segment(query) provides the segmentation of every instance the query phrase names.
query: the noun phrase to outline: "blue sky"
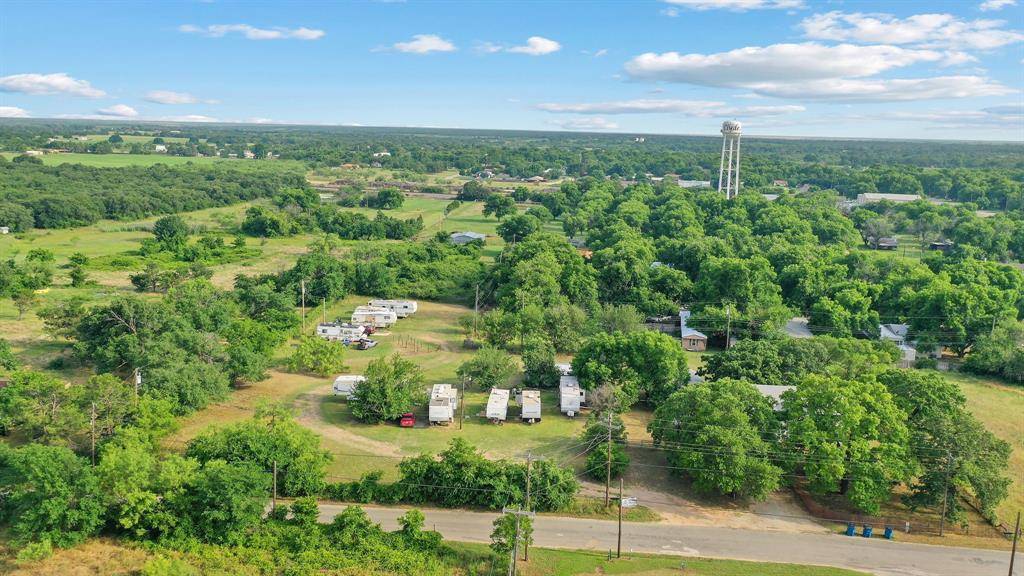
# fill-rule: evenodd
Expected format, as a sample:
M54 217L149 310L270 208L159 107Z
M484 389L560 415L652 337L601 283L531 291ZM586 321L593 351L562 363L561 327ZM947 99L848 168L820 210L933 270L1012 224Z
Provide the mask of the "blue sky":
M1024 140L1024 0L903 1L897 2L786 0L679 0L636 2L408 2L311 3L247 2L56 3L7 1L0 17L0 116L210 120L222 121L673 133L715 133L722 119L739 118L749 134L807 136L945 138Z

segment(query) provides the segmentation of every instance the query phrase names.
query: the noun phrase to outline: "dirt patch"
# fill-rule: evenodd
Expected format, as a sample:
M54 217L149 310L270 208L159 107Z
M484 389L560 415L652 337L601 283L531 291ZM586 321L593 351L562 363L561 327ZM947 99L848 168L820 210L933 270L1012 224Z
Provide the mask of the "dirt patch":
M330 388L321 387L298 395L293 404L297 412L296 420L305 427L323 436L344 446L350 446L354 448L381 456L401 457L402 453L397 447L389 443L373 440L362 436L340 427L325 422L322 417L320 405L330 393Z

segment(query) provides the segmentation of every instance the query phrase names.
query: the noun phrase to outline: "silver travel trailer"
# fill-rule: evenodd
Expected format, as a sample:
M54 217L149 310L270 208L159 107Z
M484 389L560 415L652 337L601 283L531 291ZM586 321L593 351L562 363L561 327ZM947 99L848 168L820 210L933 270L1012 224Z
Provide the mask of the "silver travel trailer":
M560 376L559 391L559 395L560 411L570 417L574 417L581 412L581 407L585 404L586 398L586 391L581 388L576 377L569 375Z
M346 323L333 322L331 323L321 323L317 325L316 331L316 335L324 339L334 341L353 340L357 340L365 336L365 328L361 325Z
M541 396L539 390L523 390L520 394L518 399L521 409L521 419L530 424L540 421L542 416L541 412Z
M417 312L418 306L417 301L409 300L376 299L368 302L368 306L374 307L385 308L395 312L398 318L405 318Z
M432 387L428 408L428 421L432 424L438 424L447 425L453 422L455 418L455 412L457 404L457 389L449 384L437 384Z
M490 393L487 404L486 411L486 417L493 422L498 424L502 423L506 420L510 393L509 389L503 389L493 388Z
M354 392L357 386L367 379L361 375L340 375L335 380L333 386L333 392L335 396L340 396L344 398L350 398Z
M366 306L360 306L356 308L351 317L352 324L367 324L377 328L387 328L397 322L397 316L395 312L386 308Z

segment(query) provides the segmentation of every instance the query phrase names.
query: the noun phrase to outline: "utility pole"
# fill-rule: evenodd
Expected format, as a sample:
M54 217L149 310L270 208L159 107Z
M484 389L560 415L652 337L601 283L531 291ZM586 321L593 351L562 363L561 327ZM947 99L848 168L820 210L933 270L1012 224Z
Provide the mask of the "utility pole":
M726 349L729 349L731 344L731 302L727 306L727 335L725 346Z
M609 504L609 495L611 471L611 453L612 431L612 415L611 410L608 410L608 415L606 424L607 428L606 457L606 474L605 507L607 508Z
M96 466L96 417L97 419L96 410L96 405L94 401L91 404L90 426L91 432L91 458L92 466Z
M304 279L300 280L301 292L301 320L303 334L305 331L305 283Z
M1021 512L1018 510L1013 536L1011 554L1008 575L1013 576L1014 563L1018 541L1020 533L1020 528Z
M475 341L477 334L477 321L479 313L479 293L480 283L477 283L475 291L474 316L473 321L473 337Z
M526 494L525 505L526 511L530 511L531 507L531 483L532 461L532 453L528 451L527 458ZM529 546L528 542L524 542L524 561L528 561Z
M324 297L323 300L323 321L325 325L327 322L327 312L326 297Z
M617 550L616 558L621 558L622 530L622 520L623 498L623 479L620 475L618 503L618 527Z
M272 483L273 487L272 500L272 508L276 509L277 505L277 463L275 459L273 462L273 474Z
M952 459L950 451L947 450L946 469L945 468L944 490L942 512L940 518L940 529L939 533L940 537L944 536L944 527L948 503L948 488L950 473Z
M513 545L511 552L512 557L509 567L508 576L514 576L516 572L516 565L518 558L518 546L520 538L520 516L526 516L531 518L535 517L535 513L527 510L508 508L506 507L502 509L502 514L511 514L516 517L515 528L515 535Z
M462 380L462 390L460 396L460 400L461 416L459 420L459 430L462 430L465 416L465 400L466 384L466 380L464 377Z

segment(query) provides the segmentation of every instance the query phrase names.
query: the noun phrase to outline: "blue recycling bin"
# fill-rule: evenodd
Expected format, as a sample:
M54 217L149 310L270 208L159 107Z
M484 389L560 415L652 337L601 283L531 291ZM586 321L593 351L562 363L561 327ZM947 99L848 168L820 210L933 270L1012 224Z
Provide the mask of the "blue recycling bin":
M846 535L849 536L854 536L856 531L856 528L854 523L849 521L846 530Z
M893 539L893 527L891 526L886 526L884 532L884 538L891 540Z
M872 536L873 530L872 526L868 524L864 524L862 530L862 537L867 538L871 538Z

